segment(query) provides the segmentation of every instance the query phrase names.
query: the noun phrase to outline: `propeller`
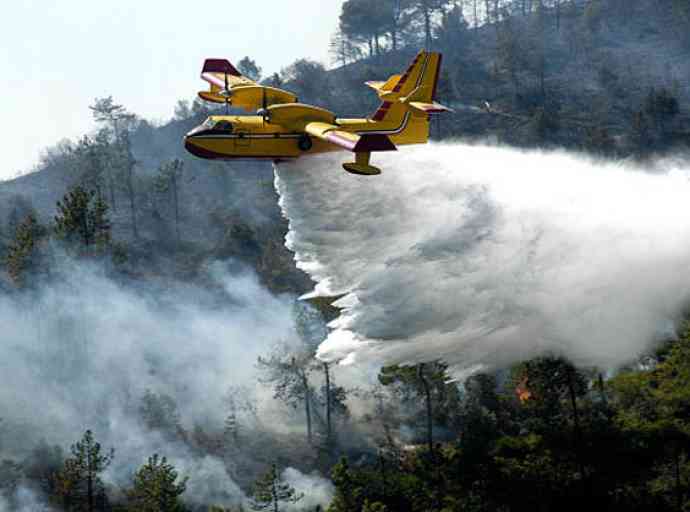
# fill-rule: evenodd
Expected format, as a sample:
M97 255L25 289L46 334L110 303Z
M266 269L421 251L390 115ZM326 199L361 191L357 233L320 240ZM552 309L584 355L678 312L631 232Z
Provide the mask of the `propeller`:
M270 121L270 113L267 109L268 105L267 104L267 99L266 88L262 86L262 107L257 113L262 116L264 126L266 122Z
M232 91L230 90L228 76L227 72L224 72L224 89L218 93L225 99L225 110L226 115L229 115L229 106L231 102Z

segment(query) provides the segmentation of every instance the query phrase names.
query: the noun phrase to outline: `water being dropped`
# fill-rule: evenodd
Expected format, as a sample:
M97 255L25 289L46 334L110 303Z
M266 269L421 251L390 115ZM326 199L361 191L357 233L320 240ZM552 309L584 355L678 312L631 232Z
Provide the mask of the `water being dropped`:
M320 358L347 362L410 363L443 358L459 373L506 364L545 352L557 352L584 364L614 367L632 359L652 344L687 304L690 271L690 183L682 167L649 173L622 164L598 163L577 156L560 153L525 152L501 148L454 143L405 148L394 154L374 155L384 174L375 178L351 176L340 169L341 155L305 159L276 167L276 185L284 213L291 222L286 244L295 252L298 265L316 281L315 296L346 295L338 303L344 308L319 350Z

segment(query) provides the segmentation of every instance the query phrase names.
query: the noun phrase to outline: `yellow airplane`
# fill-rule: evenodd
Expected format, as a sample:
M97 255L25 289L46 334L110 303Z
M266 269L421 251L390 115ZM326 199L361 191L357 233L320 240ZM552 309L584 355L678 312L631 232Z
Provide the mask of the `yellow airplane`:
M377 175L382 171L370 164L371 152L394 151L397 145L428 143L430 114L451 110L435 102L435 97L442 58L441 54L421 51L404 74L391 76L386 82L367 82L378 94L383 103L373 115L365 119L344 119L323 108L300 103L294 94L277 88L261 85L244 76L229 62L223 59L207 59L200 77L210 84L210 90L198 93L203 100L226 105L226 115L213 115L185 136L185 147L192 154L205 159L269 159L277 162L314 154L342 150L352 151L355 155L355 162L343 164L344 169L352 174ZM256 115L242 116L227 115L230 106L252 112L257 110Z

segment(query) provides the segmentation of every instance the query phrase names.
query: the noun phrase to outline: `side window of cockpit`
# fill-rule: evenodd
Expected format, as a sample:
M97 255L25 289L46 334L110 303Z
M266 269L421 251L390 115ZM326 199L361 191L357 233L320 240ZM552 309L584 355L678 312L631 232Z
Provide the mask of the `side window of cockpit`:
M226 132L232 132L233 128L233 124L228 121L220 121L214 126L214 130Z

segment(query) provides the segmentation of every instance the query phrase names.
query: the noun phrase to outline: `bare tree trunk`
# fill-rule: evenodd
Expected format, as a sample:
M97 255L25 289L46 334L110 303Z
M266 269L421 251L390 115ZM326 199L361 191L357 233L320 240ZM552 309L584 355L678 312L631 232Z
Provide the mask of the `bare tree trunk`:
M279 512L278 503L279 505L278 495L276 485L277 474L274 474L274 476L272 484L272 490L273 500L274 512Z
M430 455L432 460L434 460L433 431L433 412L431 398L431 392L429 383L424 373L425 364L419 364L418 374L424 390L426 406L427 434L427 442Z
M91 466L91 456L89 453L88 457L87 482L87 492L88 508L88 512L94 512L94 501L93 482L93 478Z
M132 154L128 135L125 133L122 138L122 150L125 161L125 184L128 196L129 196L131 221L134 239L138 239L139 237L136 219L136 214L135 193L133 179L134 181L134 167L136 163Z
M581 445L581 431L579 414L573 380L573 369L568 369L568 387L572 410L574 427L574 435L575 451L582 480L584 484L585 478L585 469L581 454L580 443Z
M82 237L85 247L89 247L90 244L89 231L87 213L88 212L84 211L81 216L82 231L83 235Z
M136 218L136 214L135 195L133 181L133 165L128 164L127 177L127 188L129 199L130 204L130 208L131 222L133 231L133 235L135 239L139 238L137 223Z
M542 51L540 58L540 85L542 100L542 102L545 102L546 98L545 74L545 67L546 65L544 52Z
M174 198L175 218L176 233L177 243L179 247L180 242L179 217L179 210L178 191L177 176L173 173L172 180Z
M424 8L424 13L425 35L425 42L426 50L430 52L432 44L431 23L431 15L430 8L425 3Z
M387 489L387 480L385 464L385 460L382 449L379 449L379 464L380 476L382 484L382 496L386 497Z
M332 427L331 410L332 406L331 401L330 369L328 363L324 363L324 367L326 386L326 409L327 431L327 440L330 448L332 441Z
M681 483L680 462L680 450L678 445L678 441L676 441L675 446L675 452L674 457L675 461L675 483L676 503L678 512L683 512L683 499Z
M398 39L399 25L401 14L401 0L396 0L392 5L393 10L392 15L392 24L391 33L392 45L393 51L397 51L398 47Z
M560 32L561 20L561 0L555 0L556 4L556 27L558 32Z
M107 175L108 173L109 191L111 204L113 211L117 212L117 206L115 192L115 181L113 176L112 169L108 167ZM116 151L115 157L117 157L117 150L119 142L119 132L118 127L117 120L114 120L113 123L114 143L114 147Z
M311 398L309 388L308 380L306 375L302 371L301 375L302 383L304 388L304 392L305 410L307 426L307 435L309 444L312 444L313 440L312 433L311 403Z
M112 169L108 166L106 171L108 180L108 191L110 198L110 203L113 209L113 211L117 211L117 204L116 202L114 182L112 174Z

